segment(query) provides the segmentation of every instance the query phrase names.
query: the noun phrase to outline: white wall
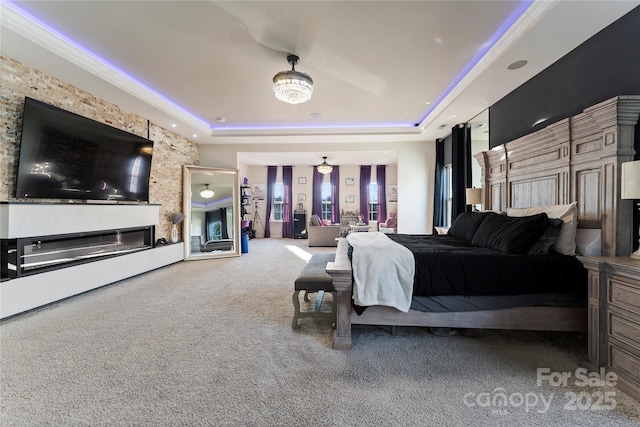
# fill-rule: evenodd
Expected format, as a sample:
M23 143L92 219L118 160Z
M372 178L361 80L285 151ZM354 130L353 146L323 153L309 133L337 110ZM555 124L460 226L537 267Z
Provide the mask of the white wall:
M410 234L431 234L433 227L433 211L435 164L435 143L412 142L403 144L403 149L399 150L398 167L398 213L398 232Z
M190 236L200 236L200 243L205 243L206 239L205 226L205 212L200 212L192 211L191 216L191 232Z
M391 145L387 143L366 143L322 144L322 150L326 152L394 150L398 151L398 164L387 169L387 184L398 184L398 205L388 204L387 212L396 211L398 216L398 233L430 234L432 230L433 216L433 191L435 168L435 142L427 142L404 142ZM214 144L199 146L200 156L200 165L212 167L239 168L241 178L248 177L251 184L259 183L266 184L266 166L252 166L239 164L238 153L249 152L316 152L319 146L313 144ZM312 166L308 165L294 165L293 175L294 179L294 206L297 206L298 194L307 194L304 206L309 216L311 207ZM341 188L341 210L355 210L359 206L357 201L351 209L344 201L347 194L354 194L358 201L359 191L359 166L340 166ZM271 231L272 238L281 236L281 229L272 224ZM266 210L263 202L258 205L261 218L264 223ZM345 178L355 178L355 184L352 188L344 185ZM298 177L306 177L308 182L304 185L298 184ZM256 229L256 236L261 237L264 231L260 227ZM253 205L249 219L253 219Z

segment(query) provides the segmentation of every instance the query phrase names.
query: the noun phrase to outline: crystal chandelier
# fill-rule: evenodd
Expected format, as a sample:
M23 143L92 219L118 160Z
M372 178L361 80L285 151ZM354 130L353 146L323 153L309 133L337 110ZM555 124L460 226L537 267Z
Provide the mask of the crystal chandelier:
M282 71L276 74L273 78L273 88L276 98L284 102L295 104L303 103L309 100L313 92L313 81L309 75L296 71L294 66L299 62L299 57L295 55L288 55L287 60L293 68L289 71Z
M328 164L326 160L328 158L325 156L323 156L323 163L317 166L317 169L319 173L326 174L331 173L333 169L333 165Z
M200 196L204 198L211 198L215 195L214 190L213 190L209 188L209 184L205 184L205 188L201 189L200 192Z

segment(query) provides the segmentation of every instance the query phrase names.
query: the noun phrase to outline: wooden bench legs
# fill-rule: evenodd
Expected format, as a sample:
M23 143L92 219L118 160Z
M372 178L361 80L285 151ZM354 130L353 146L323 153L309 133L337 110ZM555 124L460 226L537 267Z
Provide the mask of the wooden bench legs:
M321 306L325 291L319 290L313 309L308 311L301 311L299 297L300 290L294 292L292 297L294 308L294 314L292 322L292 329L298 329L299 327L298 319L306 317L312 317L330 319L335 319L335 313L336 301L335 297L333 298L331 311L322 311ZM304 297L305 301L311 301L306 290Z

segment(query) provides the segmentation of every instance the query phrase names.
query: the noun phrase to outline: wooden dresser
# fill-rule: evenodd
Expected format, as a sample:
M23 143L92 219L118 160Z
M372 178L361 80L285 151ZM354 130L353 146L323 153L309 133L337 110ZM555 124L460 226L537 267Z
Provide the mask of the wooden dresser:
M584 365L594 372L600 367L604 367L618 375L618 388L640 401L640 261L625 257L578 257L588 271L589 301L588 322L589 334L588 359Z

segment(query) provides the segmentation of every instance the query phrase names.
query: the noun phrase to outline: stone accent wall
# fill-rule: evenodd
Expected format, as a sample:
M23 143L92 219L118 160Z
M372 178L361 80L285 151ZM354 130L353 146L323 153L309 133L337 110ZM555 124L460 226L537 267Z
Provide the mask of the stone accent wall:
M172 225L170 218L172 212L184 212L183 205L183 184L182 165L199 165L199 159L197 145L191 141L159 126L151 125L149 138L154 141L154 149L150 180L150 203L161 204L160 213L160 224L156 229L156 238L163 237L170 241ZM179 237L182 241L182 226L178 226Z
M156 239L162 237L169 239L172 226L169 216L172 212L183 212L182 203L182 164L199 165L199 155L196 143L165 129L151 123L145 118L132 113L106 101L9 58L0 56L0 151L0 201L15 201L15 183L18 161L22 117L24 97L27 96L83 116L146 138L149 131L149 138L154 141L150 186L150 203L161 205L160 214L156 228Z

